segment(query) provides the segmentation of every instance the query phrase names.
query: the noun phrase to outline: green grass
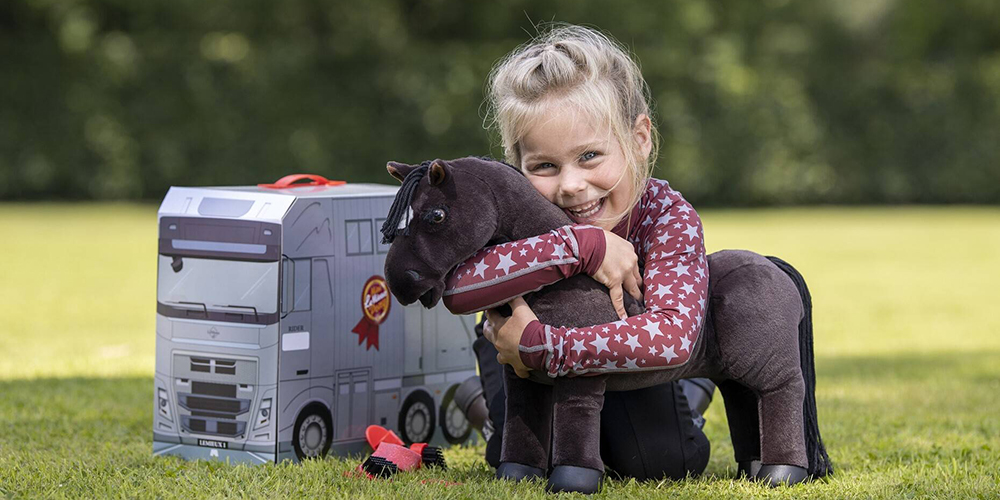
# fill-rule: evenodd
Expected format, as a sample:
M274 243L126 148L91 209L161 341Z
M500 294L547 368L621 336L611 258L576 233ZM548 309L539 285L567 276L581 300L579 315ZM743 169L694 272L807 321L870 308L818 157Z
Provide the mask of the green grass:
M722 405L715 402L708 412L706 430L714 448L706 475L693 480L644 483L609 481L600 496L681 498L752 497L884 498L912 497L993 498L1000 494L1000 314L996 313L1000 295L1000 210L993 208L821 208L794 210L704 211L708 249L747 248L787 259L806 276L814 295L820 426L838 473L827 480L776 491L733 479L734 467ZM0 205L0 301L4 312L0 330L0 497L323 497L544 498L538 484L511 485L494 481L478 447L448 450L451 469L445 473L429 471L403 475L391 482L370 482L343 477L358 461L330 459L303 464L250 467L151 457L152 377L154 358L155 207L130 205ZM439 483L441 479L463 483L455 487Z

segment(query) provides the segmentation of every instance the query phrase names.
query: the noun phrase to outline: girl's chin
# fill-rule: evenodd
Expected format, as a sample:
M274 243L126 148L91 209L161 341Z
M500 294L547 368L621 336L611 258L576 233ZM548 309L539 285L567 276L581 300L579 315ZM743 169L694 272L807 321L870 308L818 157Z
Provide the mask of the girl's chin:
M575 215L567 209L563 209L564 213L566 213L573 222L577 224L583 224L598 225L598 221L605 213L607 206L608 198L606 197L601 200L600 206L595 213L582 217Z

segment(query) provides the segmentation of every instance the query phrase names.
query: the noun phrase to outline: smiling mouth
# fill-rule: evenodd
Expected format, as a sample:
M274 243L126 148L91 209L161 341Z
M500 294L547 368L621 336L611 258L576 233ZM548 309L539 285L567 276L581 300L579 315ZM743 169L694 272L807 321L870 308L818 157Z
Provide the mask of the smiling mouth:
M579 219L586 219L598 213L603 207L607 198L608 197L602 197L602 198L571 207L564 208L565 211L572 217Z

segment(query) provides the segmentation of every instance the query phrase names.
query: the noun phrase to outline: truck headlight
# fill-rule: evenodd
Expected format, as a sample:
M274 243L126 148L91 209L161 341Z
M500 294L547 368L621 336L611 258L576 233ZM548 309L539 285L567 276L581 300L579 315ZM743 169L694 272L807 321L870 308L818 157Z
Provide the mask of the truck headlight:
M265 426L269 422L271 410L272 402L272 398L265 398L261 403L257 421L255 428L259 428Z
M161 388L157 390L158 399L157 397L158 403L157 407L160 415L170 421L172 421L171 416L168 395L167 391Z

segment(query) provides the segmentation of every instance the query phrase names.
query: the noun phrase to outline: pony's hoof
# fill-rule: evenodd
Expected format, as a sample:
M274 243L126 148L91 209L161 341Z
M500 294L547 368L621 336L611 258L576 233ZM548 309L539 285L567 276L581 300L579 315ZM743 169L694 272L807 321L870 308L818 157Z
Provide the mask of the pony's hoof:
M517 482L525 480L530 480L544 477L544 470L542 469L512 462L502 462L496 470L496 479L510 480Z
M753 475L754 479L764 482L772 487L797 484L810 478L806 468L790 465L761 465L759 470Z
M576 492L586 494L592 494L599 491L604 472L589 468L564 465L555 466L549 478L546 490L551 493L568 492Z

